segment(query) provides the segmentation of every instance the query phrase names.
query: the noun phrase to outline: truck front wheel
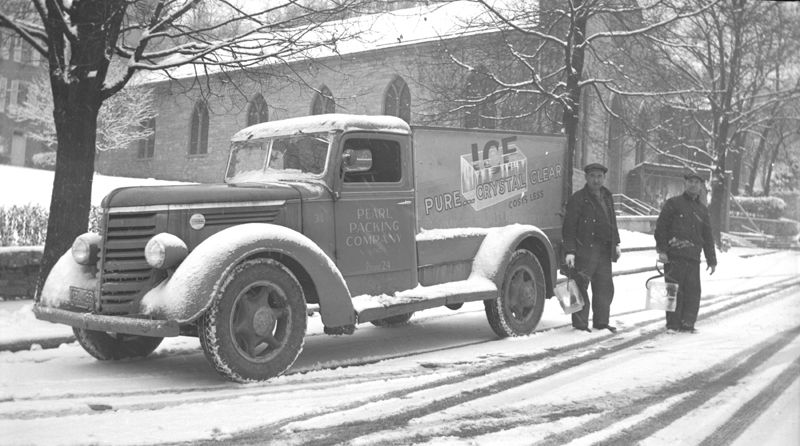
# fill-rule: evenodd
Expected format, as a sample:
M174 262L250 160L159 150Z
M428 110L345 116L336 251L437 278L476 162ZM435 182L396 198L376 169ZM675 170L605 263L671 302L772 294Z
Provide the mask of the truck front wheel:
M264 380L280 375L292 365L302 349L306 328L306 307L302 289L294 275L282 264L272 259L260 258L246 261L239 265L231 272L215 295L211 306L199 321L198 328L201 345L206 356L220 374L233 381L244 382Z
M498 298L484 301L485 310L489 324L495 333L501 337L529 335L536 327L542 315L545 298L545 277L543 269L537 257L529 251L524 249L520 249L514 252L506 269L505 274Z
M145 357L154 351L163 340L161 337L151 337L114 333L110 333L73 327L73 332L78 342L90 355L99 360L117 360L141 357Z

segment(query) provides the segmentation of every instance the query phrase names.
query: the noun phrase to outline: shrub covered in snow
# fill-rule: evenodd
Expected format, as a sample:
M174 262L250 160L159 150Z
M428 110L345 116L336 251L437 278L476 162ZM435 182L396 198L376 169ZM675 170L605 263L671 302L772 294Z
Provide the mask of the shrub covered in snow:
M28 246L43 245L45 242L49 211L38 204L0 206L0 246ZM100 207L92 207L89 218L89 230L98 232L102 215Z
M757 217L775 219L782 217L786 204L781 198L769 196L771 197L734 197L739 206L735 204L731 204L731 211L735 214L741 214L742 208L750 217Z

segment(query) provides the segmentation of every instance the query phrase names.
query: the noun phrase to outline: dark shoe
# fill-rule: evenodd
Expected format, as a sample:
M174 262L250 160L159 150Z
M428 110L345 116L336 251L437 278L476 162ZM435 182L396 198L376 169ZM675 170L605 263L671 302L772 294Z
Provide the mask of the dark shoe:
M600 330L602 329L606 329L613 333L616 333L617 329L616 327L605 324L600 325L598 324L594 324L592 328Z
M684 326L679 329L680 332L695 334L699 331L693 327Z
M585 327L573 326L574 329L582 331L591 332L591 331L592 330L587 327Z

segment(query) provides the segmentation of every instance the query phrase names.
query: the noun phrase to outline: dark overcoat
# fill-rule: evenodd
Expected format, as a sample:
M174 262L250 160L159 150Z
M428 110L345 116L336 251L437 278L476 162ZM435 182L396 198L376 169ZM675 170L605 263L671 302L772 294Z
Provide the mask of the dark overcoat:
M715 267L717 263L708 209L704 204L700 202L698 197L692 197L687 193L667 199L662 209L656 223L655 237L657 250L667 254L670 259L683 259L699 262L701 249L704 253L707 265Z
M604 213L600 203L586 186L573 194L568 201L562 230L564 254L574 254L578 257L587 256L590 249L598 243L610 243L612 248L610 254L615 261L615 246L620 243L620 240L611 192L605 187L601 187L603 203L607 209Z

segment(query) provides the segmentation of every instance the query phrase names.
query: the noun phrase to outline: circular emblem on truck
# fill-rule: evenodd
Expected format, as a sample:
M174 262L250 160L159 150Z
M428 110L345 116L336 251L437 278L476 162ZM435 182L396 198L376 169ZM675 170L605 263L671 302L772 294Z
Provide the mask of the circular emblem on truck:
M204 216L205 215L197 213L199 214L194 214L190 217L189 222L190 225L192 229L198 230L202 229L205 225L206 221Z

